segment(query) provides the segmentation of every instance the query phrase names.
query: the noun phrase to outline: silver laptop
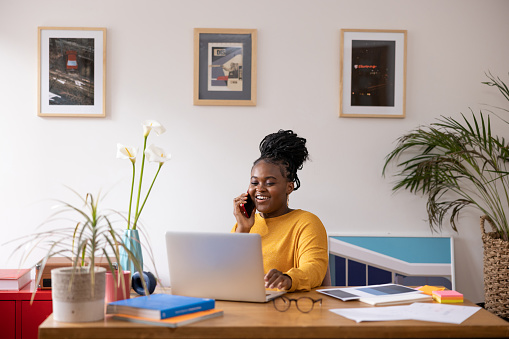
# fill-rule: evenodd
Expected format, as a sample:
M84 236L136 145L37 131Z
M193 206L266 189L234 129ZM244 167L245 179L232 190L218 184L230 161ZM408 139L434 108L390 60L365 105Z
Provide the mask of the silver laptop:
M166 236L166 242L172 294L232 301L266 302L285 293L285 291L265 290L262 253L260 236L256 234L185 232L175 232L167 231Z

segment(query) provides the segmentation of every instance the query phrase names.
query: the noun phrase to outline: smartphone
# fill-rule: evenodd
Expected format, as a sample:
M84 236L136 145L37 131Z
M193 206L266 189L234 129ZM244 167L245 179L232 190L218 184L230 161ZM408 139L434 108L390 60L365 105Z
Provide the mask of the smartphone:
M244 215L248 218L250 218L250 217L253 212L255 208L255 206L254 202L248 192L247 201L246 203L242 205L242 211Z

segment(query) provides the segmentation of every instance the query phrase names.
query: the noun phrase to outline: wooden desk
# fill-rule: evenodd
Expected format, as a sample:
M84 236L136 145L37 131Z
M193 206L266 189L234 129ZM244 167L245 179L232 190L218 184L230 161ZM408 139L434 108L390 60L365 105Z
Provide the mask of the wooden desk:
M417 321L399 321L358 323L330 312L329 309L345 307L372 307L364 303L352 301L344 302L312 291L307 293L292 293L291 297L307 296L323 299L322 307L316 305L312 313L304 314L299 312L293 303L288 312L280 312L274 309L272 302L263 304L236 302L216 301L216 308L224 309L224 316L199 322L174 329L170 328L150 326L114 320L107 316L104 321L88 323L61 323L54 321L51 315L39 328L39 339L78 338L91 338L95 339L106 338L447 338L509 338L509 323L482 309L460 325ZM469 301L462 305L474 306Z

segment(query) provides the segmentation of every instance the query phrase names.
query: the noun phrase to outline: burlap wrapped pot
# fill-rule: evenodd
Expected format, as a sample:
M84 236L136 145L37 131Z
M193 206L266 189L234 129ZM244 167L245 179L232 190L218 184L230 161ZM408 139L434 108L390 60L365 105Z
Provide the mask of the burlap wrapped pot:
M503 318L509 318L509 241L502 239L497 232L485 232L485 221L488 221L493 229L495 229L491 220L486 216L482 216L480 222L484 252L484 257L483 259L485 307L487 310Z

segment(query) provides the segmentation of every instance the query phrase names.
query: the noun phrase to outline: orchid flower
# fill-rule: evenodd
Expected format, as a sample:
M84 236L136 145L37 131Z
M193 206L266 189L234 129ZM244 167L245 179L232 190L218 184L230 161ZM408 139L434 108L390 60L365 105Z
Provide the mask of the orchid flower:
M152 129L157 135L159 135L163 134L166 130L160 123L154 120L145 120L143 124L144 137L147 137Z
M171 155L167 153L162 149L152 144L144 150L144 154L149 162L156 162L160 164L149 189L135 220L135 226L146 202L162 166L166 161L170 160Z
M144 152L149 162L158 162L161 167L163 163L171 159L171 155L167 153L162 149L152 144L148 147L147 148Z
M135 165L137 152L137 148L125 146L119 143L117 143L117 158L124 159L130 159L132 164L132 180L130 196L129 204L128 219L128 225L130 225L130 221L132 204L132 199L134 190L135 172Z
M161 149L153 145L148 148L146 147L149 134L153 130L159 136L167 130L158 122L154 120L146 120L143 124L143 134L144 138L143 153L138 190L136 207L132 229L136 230L137 222L157 177L161 167L164 162L170 159L170 155L166 153ZM121 144L117 144L117 158L126 159L130 159L133 165L133 174L128 216L128 230L131 226L131 208L134 189L135 173L135 165L137 150L136 148L126 147ZM145 156L147 156L147 160L153 162L159 162L159 167L155 175L151 185L140 208L139 206L140 202L141 192L145 161Z
M129 159L132 161L131 162L135 163L136 159L137 152L137 148L125 146L119 143L117 143L117 158L122 159Z

